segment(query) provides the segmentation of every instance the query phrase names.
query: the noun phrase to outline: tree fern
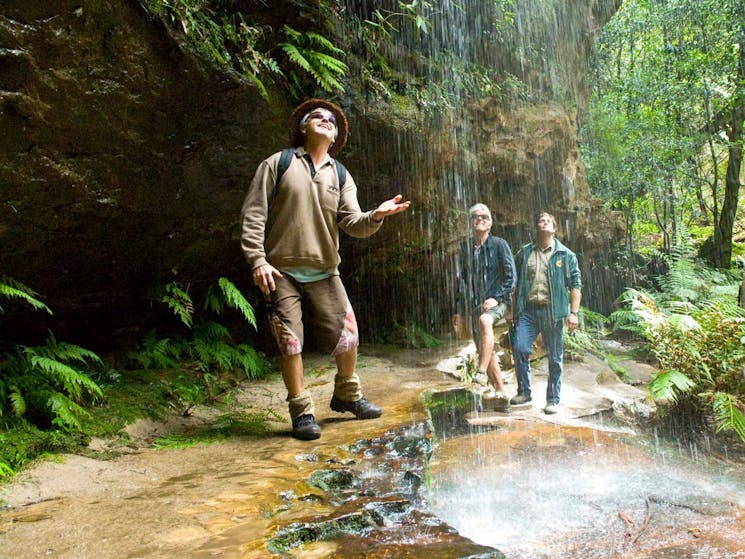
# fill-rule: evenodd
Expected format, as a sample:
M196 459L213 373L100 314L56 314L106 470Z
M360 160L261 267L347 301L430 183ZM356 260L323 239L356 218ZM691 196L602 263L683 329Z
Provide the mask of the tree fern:
M743 406L736 397L727 393L717 392L713 394L713 407L717 424L717 432L727 430L731 430L735 431L741 440L745 443L745 416L739 406Z

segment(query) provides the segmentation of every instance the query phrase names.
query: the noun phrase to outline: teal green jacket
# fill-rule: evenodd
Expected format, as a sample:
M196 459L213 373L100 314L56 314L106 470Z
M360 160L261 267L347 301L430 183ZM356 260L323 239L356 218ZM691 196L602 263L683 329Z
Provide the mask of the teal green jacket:
M554 239L554 251L549 260L548 278L551 302L550 307L551 318L555 321L561 320L567 317L570 309L569 290L574 289L581 289L581 276L576 255L569 249L556 239ZM519 316L525 309L528 294L531 286L529 281L527 265L529 257L533 250L533 242L523 246L518 252L515 258L518 277L517 284L517 295L514 312L515 317Z

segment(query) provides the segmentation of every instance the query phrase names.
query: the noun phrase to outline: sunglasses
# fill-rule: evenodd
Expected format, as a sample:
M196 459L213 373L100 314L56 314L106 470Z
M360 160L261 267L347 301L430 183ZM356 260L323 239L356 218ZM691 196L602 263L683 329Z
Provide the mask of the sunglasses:
M320 112L313 112L308 116L308 120L320 119L321 120L325 119L333 125L336 126L336 119L334 115L329 113L328 114Z
M490 221L491 219L489 215L479 214L473 214L471 217L473 221Z

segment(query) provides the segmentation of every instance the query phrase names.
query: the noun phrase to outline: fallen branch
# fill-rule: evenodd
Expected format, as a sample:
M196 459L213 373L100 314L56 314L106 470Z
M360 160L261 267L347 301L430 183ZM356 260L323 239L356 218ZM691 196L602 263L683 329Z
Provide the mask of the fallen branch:
M643 522L636 535L630 543L635 544L644 532L648 526L651 518L651 502L649 497L645 498L646 508L646 514Z
M632 528L635 524L633 520L623 511L619 511L618 516L620 518L626 523L626 528L624 534L624 540L622 548L625 550L631 542L632 534Z

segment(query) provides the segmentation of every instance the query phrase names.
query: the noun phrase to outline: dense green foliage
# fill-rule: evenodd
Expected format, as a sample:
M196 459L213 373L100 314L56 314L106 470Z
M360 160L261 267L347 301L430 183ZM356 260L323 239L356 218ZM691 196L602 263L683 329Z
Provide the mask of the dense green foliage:
M712 240L704 247L704 256L716 267L729 268L731 242L740 182L743 134L742 127L745 116L745 4L737 0L627 0L604 30L598 46L594 72L594 93L584 126L584 151L590 185L613 208L623 211L627 222L628 282L634 284L638 270L634 256L659 238L659 248L668 253L681 223L692 229L703 227Z
M347 65L336 56L345 54L318 30L297 30L288 25L282 26L281 33L276 33L271 25L247 20L248 15L241 10L238 4L221 2L214 0L141 0L141 4L149 13L163 21L172 35L199 56L238 81L256 86L263 97L267 98L269 83L286 87L292 96L299 98L312 89L304 81L308 76L324 91L343 90L341 79L347 74ZM319 6L319 15L323 13Z
M713 417L717 431L732 430L745 442L745 379L743 372L745 365L745 310L737 306L735 296L738 282L732 276L710 269L689 257L677 256L669 264L669 272L660 279L660 288L654 291L628 290L621 296L622 308L611 316L617 327L633 331L645 339L661 370L650 385L651 392L665 409L681 408L695 411L703 417Z
M737 222L745 113L745 4L737 0L626 0L602 33L593 70L594 94L585 117L583 153L592 190L625 216L627 228L622 265L627 285L633 286L620 299L621 308L613 314L614 327L629 329L643 337L662 370L650 387L653 395L664 403L663 409L693 411L703 418L713 418L718 430L734 430L745 442L745 387L742 371L745 364L745 314L736 306L738 281L730 274L731 256L742 252L733 234L742 229ZM704 262L695 259L689 248L696 247ZM724 271L714 272L706 263Z
M234 342L232 334L227 327L213 320L209 320L201 316L194 320L195 306L190 296L177 282L165 285L162 300L190 331L190 337L159 338L155 331L149 331L138 349L129 353L130 360L145 368L173 368L190 364L203 373L204 385L208 387L213 374L225 373L237 369L242 370L248 378L261 378L265 373L265 362L252 345ZM226 278L219 278L217 285L207 290L202 309L221 316L227 307L238 311L246 322L255 329L256 323L253 308L233 283Z
M42 453L71 450L84 445L91 436L115 436L129 423L141 417L162 417L169 408L188 416L198 404L230 404L233 386L243 378L259 378L267 372L266 360L250 344L234 342L230 328L197 312L188 290L177 284L168 284L163 289L161 300L187 328L189 336L175 335L169 338L158 339L154 331L147 335L140 349L129 353L130 360L144 370L108 369L94 352L79 346L59 341L50 333L45 345L21 346L4 340L0 369L0 477L11 475L22 465ZM232 309L248 327L256 328L254 310L237 287L226 278L220 278L217 283L206 290L202 312L220 316ZM253 414L227 413L202 433L190 436L194 440L213 440L234 433L258 433L266 430L266 422L273 418L265 413ZM51 312L32 289L10 278L1 278L0 283L0 299L17 301L34 309Z
M79 346L60 342L50 333L47 343L40 346L20 346L13 344L0 346L0 424L6 426L20 426L20 438L27 442L18 444L18 438L9 438L6 433L0 432L1 447L0 458L0 477L12 474L16 468L24 462L29 451L28 447L43 446L65 446L70 435L80 430L82 420L90 415L83 405L98 400L102 395L101 389L90 377L91 367L98 367L103 363L95 353ZM36 310L51 311L32 289L11 278L2 276L0 280L0 298L20 301ZM33 424L60 431L58 436L42 434ZM0 313L5 311L0 305Z

